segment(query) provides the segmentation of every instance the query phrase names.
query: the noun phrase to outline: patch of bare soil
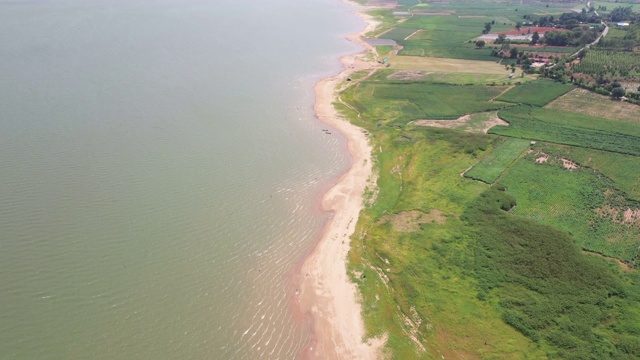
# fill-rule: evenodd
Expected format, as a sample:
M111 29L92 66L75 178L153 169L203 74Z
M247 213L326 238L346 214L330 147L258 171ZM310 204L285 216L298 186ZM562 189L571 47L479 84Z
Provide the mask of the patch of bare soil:
M420 126L426 126L442 128L464 128L468 132L478 132L487 133L493 126L501 125L508 126L509 124L497 116L497 112L489 116L486 121L469 123L472 118L472 115L464 115L454 120L434 120L426 119L413 122L413 124Z
M427 126L443 128L456 128L465 125L471 117L470 115L465 115L453 120L427 120L429 119L415 121L414 124L420 126Z
M422 71L414 70L398 70L389 75L388 75L387 79L392 80L422 80L424 79L426 75L430 74L431 73L426 73Z
M575 163L567 159L563 158L561 160L563 164L563 167L568 170L571 171L578 168L580 167Z
M401 45L396 45L392 51L390 53L389 51L389 56L396 56L400 50L401 51L404 47Z
M482 132L486 134L493 127L499 125L507 126L510 124L509 123L503 120L498 117L497 113L495 113L487 121L483 123Z
M538 150L535 153L536 159L534 160L536 164L544 164L548 162L554 164L558 164L561 162L564 169L571 171L580 168L578 164L568 159L559 157L550 157L550 155L542 151Z
M613 222L619 224L624 224L628 226L635 226L640 228L640 208L634 209L628 207L625 209L616 208L609 205L605 205L605 206L595 209L596 214L606 219L609 219ZM615 238L610 241L615 242Z
M401 232L414 232L420 230L420 224L429 223L436 223L441 224L445 223L447 219L440 210L433 209L428 214L418 210L406 211L396 214L383 216L379 221L382 223L391 222L393 226L394 230Z
M409 39L422 31L423 30L417 30L411 34L404 39L405 41Z
M544 153L543 152L540 156L535 159L535 163L540 164L546 163L548 161L549 157L549 155Z
M639 221L640 221L640 209L635 209L627 208L624 213L624 220L622 220L626 223L635 223Z

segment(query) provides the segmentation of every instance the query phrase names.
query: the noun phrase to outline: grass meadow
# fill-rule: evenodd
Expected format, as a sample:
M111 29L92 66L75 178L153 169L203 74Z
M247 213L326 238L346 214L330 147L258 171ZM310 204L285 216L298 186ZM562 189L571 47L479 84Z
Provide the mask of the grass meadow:
M634 155L640 155L640 124L622 122L570 112L525 106L516 106L499 110L499 117L508 122L510 126L497 126L491 129L490 133L508 136L563 144Z
M464 358L536 359L546 357L576 359L608 359L640 356L639 348L635 348L636 331L640 331L640 315L634 312L635 301L640 301L638 272L623 273L617 265L604 259L582 254L568 233L506 211L518 201L510 194L461 177L459 173L473 164L489 149L493 147L498 138L447 129L419 128L402 131L381 131L372 126L375 152L376 166L379 174L376 201L365 209L359 220L350 251L350 271L363 296L363 313L370 337L388 333L388 346L393 352L393 359ZM404 216L408 212L443 215L438 221L421 222ZM417 222L413 231L395 226L398 221ZM611 317L621 317L611 326Z
M481 181L490 184L494 183L506 169L510 166L526 151L530 148L530 141L516 138L500 138L496 143L495 147L468 171L463 176L472 179Z
M546 147L541 145L537 152L530 153L511 167L500 181L517 200L517 205L511 213L551 226L570 235L581 248L619 259L632 264L637 257L640 244L640 222L625 221L624 212L628 209L640 209L640 202L628 199L625 193L617 189L612 181L600 173L588 168L567 169L562 165L568 159L544 152ZM536 159L546 159L542 162L536 162Z
M349 102L362 116L376 124L402 126L413 120L426 119L454 119L466 114L499 109L506 105L489 101L505 89L500 86L466 85L458 85L423 82L391 81L384 78L375 76L342 93L342 99Z
M359 217L349 253L349 273L362 295L362 310L369 337L387 335L386 355L389 359L640 359L640 272L623 268L614 259L584 253L584 248L634 264L640 230L613 210L636 207L640 198L640 126L595 115L540 107L571 89L561 84L538 82L517 86L498 98L508 87L504 67L487 61L469 63L457 72L454 65L432 59L443 57L466 60L496 60L489 56L490 49L476 50L468 41L481 33L485 21L497 20L492 31L511 29L523 15L558 16L575 4L471 1L417 3L413 0L402 1L403 8L433 15L415 15L399 25L388 10L376 10L385 30L405 47L398 56L390 57L391 66L364 81L353 81L335 107L353 123L369 131L377 186L365 191L366 206ZM453 119L469 113L458 129L411 126L413 119ZM498 113L510 126L496 126L492 132L506 136L487 135L480 130ZM563 159L570 159L580 167L573 170L565 169ZM460 176L466 170L485 183ZM402 54L424 56L424 62ZM530 139L549 141L531 146ZM535 162L542 155L547 162Z
M497 100L519 104L527 104L541 107L575 88L570 84L564 84L545 79L541 79L536 81L520 85L514 87L497 98Z
M595 150L584 148L559 145L551 146L547 145L545 151L551 152L555 155L568 158L582 166L588 167L606 175L614 182L616 188L626 193L628 197L640 202L640 157L636 156Z

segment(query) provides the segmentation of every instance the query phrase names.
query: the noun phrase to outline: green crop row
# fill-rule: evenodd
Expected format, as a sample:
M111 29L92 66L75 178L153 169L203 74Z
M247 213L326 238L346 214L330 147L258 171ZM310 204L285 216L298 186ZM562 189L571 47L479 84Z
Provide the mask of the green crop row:
M499 116L510 124L507 126L495 126L488 132L513 137L571 145L626 154L640 155L640 124L619 122L602 118L562 111L538 108L521 105L500 110Z
M594 50L588 52L582 61L573 67L575 72L587 74L597 77L612 76L634 77L640 75L640 53L616 51L600 51Z
M501 138L497 143L494 149L468 171L463 176L482 181L490 184L496 181L499 177L523 152L529 148L529 141L515 138Z
M565 84L545 79L540 80L516 86L511 89L496 99L501 101L539 106L543 106L560 96L575 88L570 84Z
M505 89L499 86L441 84L425 82L377 81L371 80L362 83L343 93L343 98L350 100L353 107L368 121L380 124L397 125L403 125L413 120L426 119L455 119L461 115L499 109L506 105L489 101Z

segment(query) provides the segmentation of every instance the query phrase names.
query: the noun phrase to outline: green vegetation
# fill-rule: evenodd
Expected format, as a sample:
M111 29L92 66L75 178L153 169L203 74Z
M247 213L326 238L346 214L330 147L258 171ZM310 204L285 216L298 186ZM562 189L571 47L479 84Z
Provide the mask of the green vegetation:
M466 211L462 218L474 229L474 274L478 281L479 292L478 297L497 304L502 314L504 321L539 344L548 344L553 349L548 352L549 358L574 359L630 359L640 357L640 342L637 337L640 332L640 316L632 308L640 295L639 278L637 273L627 277L621 275L601 259L580 254L568 235L551 227L504 212L516 204L515 198L493 187L484 193Z
M543 106L574 88L572 84L564 84L548 80L537 80L539 81L532 82L522 85L516 86L500 96L498 100L507 102L534 105L537 106Z
M481 49L477 48L474 41L468 42L480 35L480 30L487 19L481 18L468 18L446 15L435 15L433 16L415 16L398 25L398 29L405 28L410 30L419 29L423 30L412 36L407 40L397 40L399 45L404 46L398 55L406 55L470 59L495 61L491 54L491 48L487 46ZM505 25L495 26L499 28L506 29L512 27Z
M412 82L388 80L384 77L375 76L342 93L342 98L347 101L364 117L376 123L402 125L414 120L425 119L453 119L465 114L498 109L503 107L503 104L488 101L497 95L505 88L500 86L491 87L476 85L460 85L442 84L418 81Z
M376 51L379 57L380 56L386 56L395 48L392 46L383 45L381 46L376 46Z
M583 89L576 89L564 95L545 106L547 108L580 113L593 116L602 117L614 120L635 123L640 123L640 108L627 102L617 101L608 96L602 95Z
M378 70L371 78L350 81L336 106L349 120L369 131L378 186L366 192L367 206L360 215L349 253L350 275L362 292L364 317L369 336L388 335L386 354L395 359L640 359L640 272L636 270L640 240L640 128L634 108L587 99L583 105L568 100L557 109L540 108L572 89L573 85L522 78L506 79L505 66L536 55L516 53L516 57L498 66L487 61L470 62L462 59L491 60L492 44L476 45L477 37L490 24L491 31L510 30L518 22L562 19L578 33L584 29L571 24L580 17L594 17L593 11L565 15L575 3L523 3L519 1L433 2L416 4L407 0L402 9L414 14L399 24L388 10L377 10L390 37L404 47L397 56L390 56L391 67ZM572 82L570 68L566 72L561 59L551 59L560 62L544 74ZM510 125L492 127L490 136L482 132L495 123L496 113ZM556 53L576 51L572 48L549 48ZM538 55L545 47L528 47ZM507 83L528 82L509 89ZM446 119L441 121L414 122L423 119ZM581 115L571 108L581 106Z
M588 74L594 77L613 77L618 76L635 78L640 76L640 53L633 53L618 51L600 51L594 50L588 52L582 61L578 64L574 66L574 71L581 73Z
M614 182L614 187L626 193L629 198L640 201L640 157L625 154L621 154L576 147L557 145L551 146L547 144L546 151L565 158L571 159L579 165L588 167L609 177Z
M515 138L501 138L494 149L485 156L480 161L464 174L465 177L482 181L489 184L494 183L506 169L518 159L529 147L529 141Z
M512 213L553 227L569 234L581 248L619 259L628 263L634 263L637 257L640 244L640 227L636 226L633 220L625 220L624 214L629 208L631 211L640 210L640 203L629 199L623 192L616 190L614 183L600 173L587 168L583 168L567 159L552 153L553 148L546 146L540 146L532 153L528 154L509 169L500 181L517 200L518 206L513 209Z
M489 133L521 138L544 141L635 155L640 155L640 125L632 123L627 123L575 113L524 106L517 106L504 109L499 112L499 116L510 124L507 126L497 126L491 129Z
M444 129L412 128L407 131L378 131L370 124L376 148L382 147L383 152L376 152L379 190L376 201L361 214L353 239L350 260L354 281L360 286L364 300L363 313L371 336L388 334L388 345L395 359L452 358L480 352L487 358L520 359L521 352L527 352L532 360L544 356L543 347L530 340L502 321L500 313L493 304L479 300L473 272L473 245L466 233L465 223L459 219L470 203L485 190L486 185L462 178L459 174L477 160L476 154L491 146L492 139L484 135ZM403 217L410 211L426 214L441 213L440 220L421 222ZM409 231L396 225L399 221L417 226L417 230ZM424 347L423 353L410 337L412 333Z
M393 40L397 42L405 41L403 40L416 32L420 29L403 27L397 27L399 28L394 28L380 36L378 37L380 38Z

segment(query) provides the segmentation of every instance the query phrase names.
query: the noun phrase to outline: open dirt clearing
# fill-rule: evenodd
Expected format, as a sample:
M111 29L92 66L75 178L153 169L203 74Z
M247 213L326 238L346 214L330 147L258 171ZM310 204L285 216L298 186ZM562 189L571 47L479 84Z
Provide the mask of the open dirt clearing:
M430 120L426 119L413 122L414 125L444 128L451 128L463 130L469 132L478 132L487 133L489 129L497 125L501 125L508 126L508 123L499 118L496 112L486 112L462 116L454 120Z

